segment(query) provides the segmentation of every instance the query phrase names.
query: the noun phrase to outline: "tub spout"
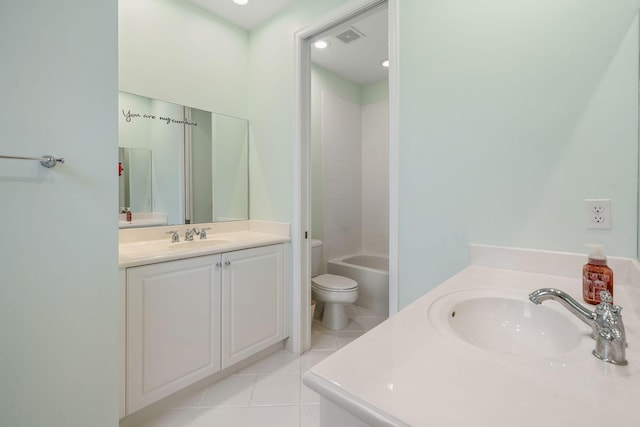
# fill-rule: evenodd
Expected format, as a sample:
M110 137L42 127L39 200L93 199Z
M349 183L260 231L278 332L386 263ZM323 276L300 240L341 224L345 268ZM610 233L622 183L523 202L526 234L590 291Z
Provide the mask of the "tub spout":
M534 304L540 304L544 301L550 299L557 301L577 317L592 328L592 337L597 341L593 354L598 358L606 362L618 365L624 365L628 363L625 356L625 350L627 345L625 331L621 315L622 307L612 305L612 298L610 293L605 290L600 293L602 301L593 312L585 308L563 291L552 288L543 288L530 293L529 298Z

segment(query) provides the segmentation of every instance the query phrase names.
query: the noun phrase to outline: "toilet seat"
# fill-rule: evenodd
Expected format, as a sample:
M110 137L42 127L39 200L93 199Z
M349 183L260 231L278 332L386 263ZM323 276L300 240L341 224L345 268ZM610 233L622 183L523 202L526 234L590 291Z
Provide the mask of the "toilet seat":
M358 288L358 284L355 280L342 276L331 274L323 274L312 278L312 287L316 287L317 289L334 292L339 292L352 291Z

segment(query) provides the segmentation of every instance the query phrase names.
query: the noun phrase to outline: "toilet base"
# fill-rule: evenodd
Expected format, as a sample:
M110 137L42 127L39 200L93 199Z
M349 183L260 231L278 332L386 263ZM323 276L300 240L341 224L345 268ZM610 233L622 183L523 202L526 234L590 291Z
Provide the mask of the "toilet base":
M331 330L339 330L343 329L348 325L349 319L346 313L346 306L343 304L325 303L324 312L323 316L322 321L323 326Z

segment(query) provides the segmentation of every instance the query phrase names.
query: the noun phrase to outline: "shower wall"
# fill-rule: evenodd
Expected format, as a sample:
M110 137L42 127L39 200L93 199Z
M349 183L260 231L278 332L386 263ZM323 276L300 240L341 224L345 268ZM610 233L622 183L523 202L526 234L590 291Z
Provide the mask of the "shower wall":
M388 256L389 240L389 127L388 119L389 115L388 99L370 104L362 105L361 113L362 175L362 247L363 253Z
M322 92L322 236L317 236L324 241L324 255L326 260L350 254L363 253L378 254L388 256L389 171L388 166L388 101L384 100L364 105L344 99L328 91Z
M323 235L325 260L344 255L358 253L361 247L362 236L361 225L362 206L361 161L362 152L361 137L361 112L360 105L341 98L329 92L322 92L322 145L323 157L322 168L323 190Z

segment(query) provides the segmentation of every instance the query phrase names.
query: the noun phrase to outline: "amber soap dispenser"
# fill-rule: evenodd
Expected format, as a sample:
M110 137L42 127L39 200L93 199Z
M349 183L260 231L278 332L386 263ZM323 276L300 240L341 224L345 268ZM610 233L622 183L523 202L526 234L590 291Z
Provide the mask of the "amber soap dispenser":
M583 267L582 273L583 283L583 297L584 301L590 304L596 305L600 303L600 290L608 290L613 299L614 291L614 278L613 271L607 265L607 258L603 253L601 245L587 245L591 250L588 256L588 262Z

